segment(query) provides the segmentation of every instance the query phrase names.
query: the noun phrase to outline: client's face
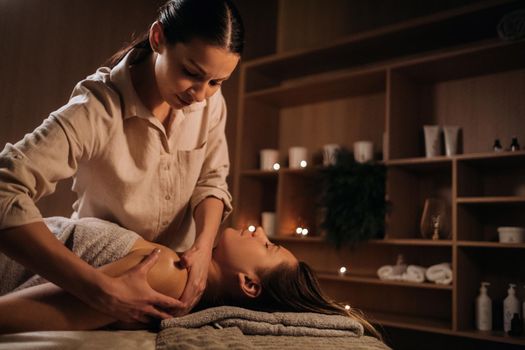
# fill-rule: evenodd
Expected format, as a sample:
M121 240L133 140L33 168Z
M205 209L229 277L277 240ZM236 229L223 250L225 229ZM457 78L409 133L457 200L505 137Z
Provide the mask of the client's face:
M213 253L213 257L223 269L228 269L235 272L243 272L248 273L260 270L268 270L273 268L282 263L287 263L291 265L297 264L298 262L295 256L285 248L270 242L262 227L258 227L254 233L244 230L237 230L232 228L228 228L224 230L216 247Z

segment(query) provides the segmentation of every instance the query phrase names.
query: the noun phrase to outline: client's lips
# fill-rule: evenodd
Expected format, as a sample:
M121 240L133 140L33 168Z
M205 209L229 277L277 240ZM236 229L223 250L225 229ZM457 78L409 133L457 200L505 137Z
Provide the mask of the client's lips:
M191 102L188 102L177 95L176 95L179 100L182 104L186 105L186 106L191 104Z

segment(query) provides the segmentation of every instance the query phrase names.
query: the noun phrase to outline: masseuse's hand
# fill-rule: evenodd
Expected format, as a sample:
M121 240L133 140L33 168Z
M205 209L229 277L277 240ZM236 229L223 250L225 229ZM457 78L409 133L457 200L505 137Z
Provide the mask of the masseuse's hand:
M205 289L207 280L209 266L211 259L212 246L203 245L199 246L194 245L182 255L180 264L189 271L188 281L181 297L180 301L184 304L184 308L179 308L173 312L175 316L182 316L190 312L193 307L198 303Z
M155 249L152 253L147 256L143 261L135 266L124 274L117 277L113 277L109 279L109 284L105 283L103 285L104 292L99 300L106 308L105 312L118 319L125 322L137 322L148 323L151 321L150 317L162 319L173 317L160 309L179 309L184 307L183 303L175 299L157 292L151 288L147 280L147 275L149 271L155 264L158 258L159 249Z

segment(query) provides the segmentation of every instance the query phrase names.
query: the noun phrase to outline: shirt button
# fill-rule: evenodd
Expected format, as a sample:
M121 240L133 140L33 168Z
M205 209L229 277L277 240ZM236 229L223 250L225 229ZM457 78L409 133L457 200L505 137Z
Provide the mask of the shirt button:
M165 198L166 200L170 200L171 199L170 195L166 195Z

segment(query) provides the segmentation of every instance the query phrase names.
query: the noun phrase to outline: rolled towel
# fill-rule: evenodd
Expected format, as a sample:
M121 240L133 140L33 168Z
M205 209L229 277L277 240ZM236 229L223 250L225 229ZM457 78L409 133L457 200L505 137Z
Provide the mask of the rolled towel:
M391 265L387 265L380 267L377 271L377 273L378 277L382 280L401 280L402 278L402 274L399 274L395 275L394 272L394 267Z
M410 265L407 267L407 271L403 274L402 278L406 281L411 282L421 283L425 281L425 276L426 268L420 266L414 265Z
M452 281L452 271L450 263L441 263L429 267L426 271L426 277L428 280L437 284L450 284Z

